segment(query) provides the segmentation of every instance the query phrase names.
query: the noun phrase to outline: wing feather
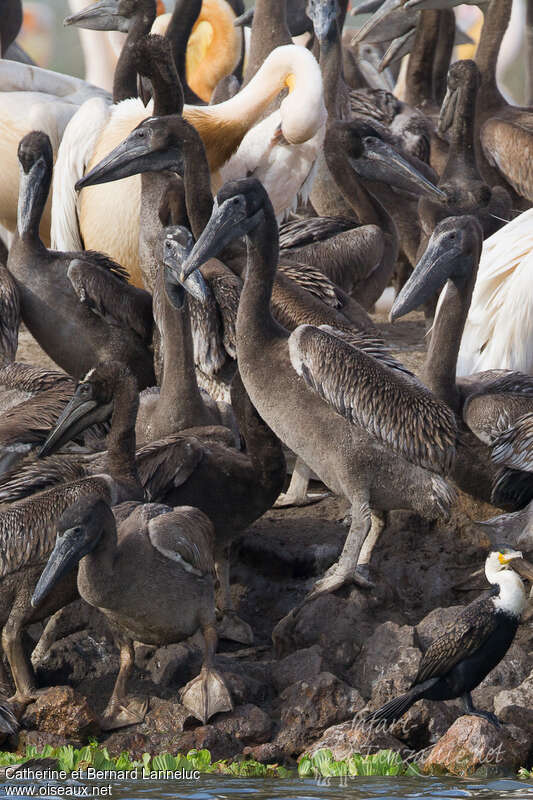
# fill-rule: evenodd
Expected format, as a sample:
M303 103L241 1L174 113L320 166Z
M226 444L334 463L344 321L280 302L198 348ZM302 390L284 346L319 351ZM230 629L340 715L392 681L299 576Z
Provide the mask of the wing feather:
M214 560L213 556L214 536L213 525L207 516L200 510L189 506L183 506L151 519L148 525L149 537L153 547L165 557L180 564L186 571L199 577L214 574Z
M363 428L380 442L411 462L437 472L446 474L451 467L455 454L457 427L454 415L448 407L436 399L428 389L413 376L397 366L389 356L381 356L376 343L371 344L371 353L365 351L362 345L352 346L332 328L301 325L289 337L290 356L293 367L309 386L350 422Z

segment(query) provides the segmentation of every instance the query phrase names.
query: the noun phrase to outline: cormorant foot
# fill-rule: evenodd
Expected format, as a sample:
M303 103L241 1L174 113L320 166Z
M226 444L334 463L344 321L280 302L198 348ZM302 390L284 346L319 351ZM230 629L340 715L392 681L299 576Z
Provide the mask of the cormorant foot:
M216 627L219 639L225 639L245 645L252 645L254 640L254 635L250 625L243 620L233 611L225 611L221 619L217 623Z
M485 719L497 728L501 728L502 724L498 718L494 713L480 710L470 710L466 712L468 715L475 716Z
M181 703L190 711L193 716L204 724L216 713L233 710L233 703L229 691L221 674L214 669L204 666L199 675L188 683L180 692Z
M317 493L307 492L302 495L289 492L280 494L274 504L274 507L278 508L291 507L303 507L317 503L330 496L331 492Z
M104 730L113 730L132 725L142 723L148 710L148 699L142 700L130 699L126 705L116 702L111 703L104 712L100 720L100 727Z

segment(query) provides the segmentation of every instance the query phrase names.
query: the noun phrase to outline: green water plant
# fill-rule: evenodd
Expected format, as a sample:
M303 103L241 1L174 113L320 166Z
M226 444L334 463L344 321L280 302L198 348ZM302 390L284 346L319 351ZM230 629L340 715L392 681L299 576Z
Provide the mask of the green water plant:
M345 759L335 760L330 749L321 749L311 756L306 754L300 759L298 766L298 773L300 777L315 777L374 776L412 776L421 774L417 766L412 763L403 760L399 754L391 750L384 750L364 756L356 752Z
M224 760L212 761L210 752L206 749L189 751L186 755L182 754L173 755L166 753L152 756L148 753L144 753L141 759L133 759L127 752L123 752L118 756L112 757L105 746L100 746L94 741L82 748L76 749L69 745L55 748L48 745L39 750L33 746L27 746L24 754L0 751L0 767L5 767L39 758L50 758L57 759L57 769L69 774L74 771L82 772L91 767L97 770L106 770L120 772L142 771L146 775L154 772L174 772L181 771L226 774L239 777L287 777L292 773L279 765L266 765L253 760L236 761Z

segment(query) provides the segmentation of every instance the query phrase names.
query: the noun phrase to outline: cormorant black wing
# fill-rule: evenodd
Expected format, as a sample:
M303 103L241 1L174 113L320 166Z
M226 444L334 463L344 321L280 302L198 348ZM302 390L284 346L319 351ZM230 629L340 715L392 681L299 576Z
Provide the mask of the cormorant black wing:
M418 673L412 684L414 686L434 677L443 677L459 662L480 648L497 627L498 622L493 603L489 597L485 597L470 604L441 636L434 640L424 654L420 663Z

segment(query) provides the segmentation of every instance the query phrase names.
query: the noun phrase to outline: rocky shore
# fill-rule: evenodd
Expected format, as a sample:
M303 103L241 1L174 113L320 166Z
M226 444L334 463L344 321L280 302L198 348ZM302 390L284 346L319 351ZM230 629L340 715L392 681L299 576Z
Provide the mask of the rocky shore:
M208 748L213 759L247 757L266 763L294 764L300 755L328 747L338 760L356 752L365 754L388 748L416 761L423 770L461 774L506 774L533 763L533 627L524 621L506 658L472 694L475 706L495 712L504 724L499 730L483 719L463 715L460 702L419 702L392 729L370 733L354 726L362 711L377 708L392 696L405 690L415 675L424 648L463 607L487 588L481 568L488 543L482 528L472 521L495 515L496 510L460 495L451 520L440 526L402 512L391 513L371 563L377 588L370 592L346 588L308 603L285 630L275 626L303 598L314 580L337 558L346 534L346 506L334 496L307 508L272 510L248 530L235 547L231 587L239 614L252 627L256 641L251 648L221 640L216 664L228 682L236 706L233 712L216 715L204 727L180 706L178 690L199 671L202 658L199 639L158 649L137 644L135 670L130 683L134 695L150 700L145 722L110 733L99 730L98 718L110 696L118 668L118 654L103 618L80 599L65 610L51 647L33 655L40 685L48 688L22 713L20 733L5 740L1 749L22 751L28 746L72 744L77 747L96 737L114 756L125 750L140 759L142 753L185 752L193 748ZM422 357L423 321L413 314L406 322L383 330L405 362L415 367ZM29 629L25 644L31 652L43 628L40 624Z

